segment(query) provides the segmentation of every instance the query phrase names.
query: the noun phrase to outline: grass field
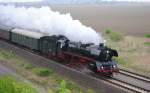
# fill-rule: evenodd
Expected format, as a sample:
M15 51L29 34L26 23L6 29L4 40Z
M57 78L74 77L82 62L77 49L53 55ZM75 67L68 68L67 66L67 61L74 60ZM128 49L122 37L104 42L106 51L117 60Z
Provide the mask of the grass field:
M145 34L146 39L147 38L150 38L150 34Z
M82 87L76 83L69 79L63 76L61 76L56 73L50 69L34 66L30 64L24 59L20 57L11 51L8 51L0 50L0 64L2 64L9 67L14 69L18 74L24 77L28 80L32 82L38 87L38 91L41 91L38 93L95 93L94 91L90 89L86 89ZM40 87L44 88L44 92L41 88ZM27 92L30 93L36 93L34 92ZM25 92L21 92L19 93L23 93ZM3 93L5 93L4 91Z
M0 93L39 93L37 90L32 87L32 85L21 81L17 81L14 77L8 76L1 76L0 79Z
M114 59L117 60L119 64L119 66L125 69L131 70L138 73L145 75L150 76L150 47L148 41L149 35L141 37L130 36L123 34L119 33L117 37L117 35L112 34L114 33L118 33L119 32L114 32L110 30L111 31L106 30L104 33L105 38L107 41L107 45L113 48L118 50L119 54L119 57ZM115 39L114 41L113 38L110 37L112 36L114 35ZM119 38L121 39L118 39L116 42L116 38ZM145 43L146 42L148 43Z

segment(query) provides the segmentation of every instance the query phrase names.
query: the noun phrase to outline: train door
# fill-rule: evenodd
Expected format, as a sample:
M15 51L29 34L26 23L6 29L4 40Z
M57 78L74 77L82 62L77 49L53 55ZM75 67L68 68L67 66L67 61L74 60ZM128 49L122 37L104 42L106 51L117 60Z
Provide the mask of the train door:
M49 42L45 39L44 38L41 42L41 49L43 54L48 54L50 50L50 46Z
M49 55L55 56L61 51L60 46L59 42L58 44L57 42L57 38L54 36L50 36L43 38L41 42L41 44L42 48L41 46L42 53L47 54L51 54Z

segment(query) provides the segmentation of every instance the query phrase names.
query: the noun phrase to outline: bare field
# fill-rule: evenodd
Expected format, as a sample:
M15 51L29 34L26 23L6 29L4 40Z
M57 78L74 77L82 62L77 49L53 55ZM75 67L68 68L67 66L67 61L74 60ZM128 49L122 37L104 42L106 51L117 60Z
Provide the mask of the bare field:
M89 5L82 6L72 5L74 6L68 5L70 6L51 6L52 10L61 12L62 13L70 13L72 17L76 20L79 20L84 24L93 28L97 31L103 31L108 28L110 28L114 31L123 32L125 32L130 35L141 36L142 36L145 34L150 33L150 5L135 5L131 6L131 5L118 6L108 5L95 5L87 6Z
M146 38L140 37L129 36L125 36L124 39L119 42L111 42L113 41L106 39L108 40L107 44L113 48L117 49L119 53L119 58L117 58L118 63L120 67L137 73L145 75L149 77L150 77L150 46L144 44L145 41L147 41Z

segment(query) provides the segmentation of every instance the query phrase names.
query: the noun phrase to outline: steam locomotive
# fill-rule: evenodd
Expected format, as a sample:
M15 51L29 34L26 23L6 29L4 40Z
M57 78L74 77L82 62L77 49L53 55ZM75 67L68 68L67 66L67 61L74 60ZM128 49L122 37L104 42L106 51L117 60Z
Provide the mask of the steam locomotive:
M99 74L107 75L108 76L112 76L114 72L118 72L117 62L111 59L114 57L117 57L118 55L117 51L110 48L109 48L102 43L98 44L100 45L95 45L92 43L83 44L82 42L75 42L71 41L66 37L62 35L55 35L49 36L43 33L36 32L24 29L8 27L0 25L0 38L7 40L14 43L15 44L23 46L32 50L36 51L42 55L43 55L52 60L58 61L64 63L62 64L70 65L72 62L73 64L72 65L79 64L86 67L93 72Z
M99 73L104 75L111 76L113 75L113 72L117 72L119 71L117 66L117 62L116 62L111 59L114 57L118 57L118 55L117 51L107 47L107 46L104 45L104 43L100 43L99 45L95 45L92 43L83 44L80 42L72 42L69 40L64 36L58 36L58 42L56 42L60 44L57 44L61 46L61 50L64 55L67 55L80 56L75 58L79 58L82 59L81 63L86 62L88 64L88 68L92 71L96 73Z

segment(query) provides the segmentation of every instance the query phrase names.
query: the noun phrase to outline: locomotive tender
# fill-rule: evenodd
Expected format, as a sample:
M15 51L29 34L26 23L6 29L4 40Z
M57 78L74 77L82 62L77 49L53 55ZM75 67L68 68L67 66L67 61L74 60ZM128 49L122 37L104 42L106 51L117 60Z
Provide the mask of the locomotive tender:
M63 62L68 64L73 63L79 63L82 65L86 66L92 71L96 73L105 75L110 76L112 76L114 72L118 72L117 62L111 59L115 56L116 58L118 55L117 51L110 48L109 48L102 43L98 45L94 45L93 43L82 44L81 42L73 42L71 41L66 37L62 35L58 35L58 36L55 35L49 36L43 33L35 32L28 30L17 28L8 27L0 25L0 38L10 41L18 45L20 45L38 52L43 55L45 55L49 58L56 61Z

